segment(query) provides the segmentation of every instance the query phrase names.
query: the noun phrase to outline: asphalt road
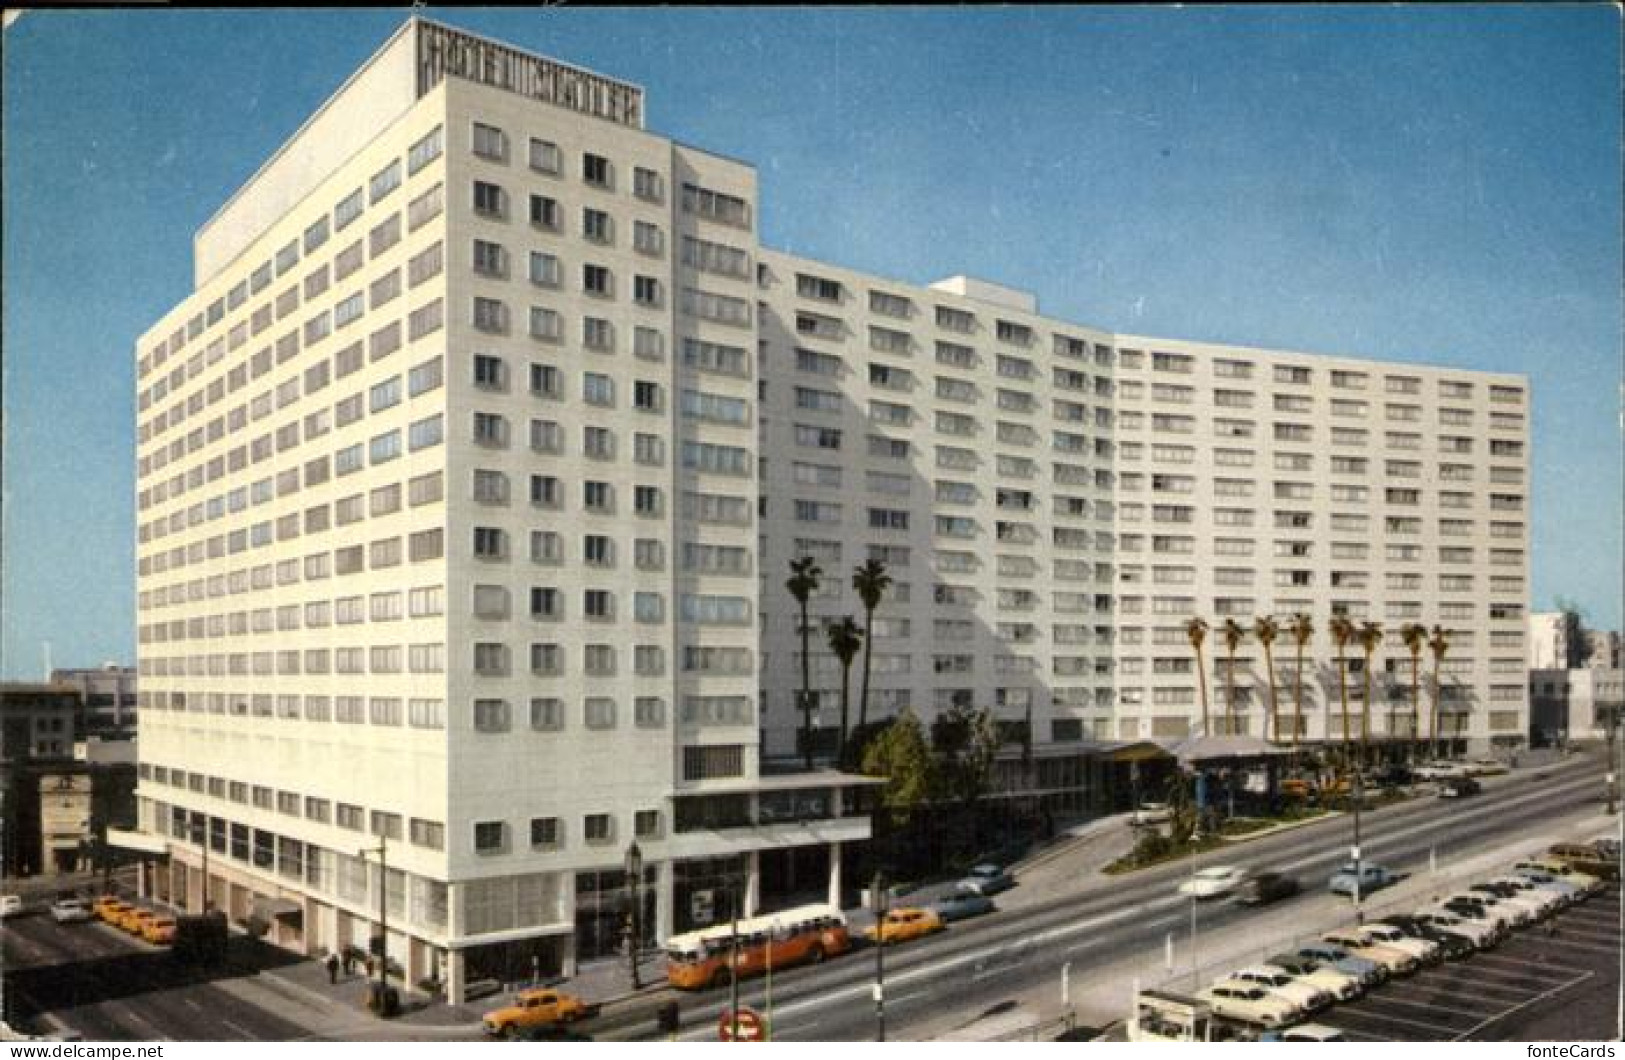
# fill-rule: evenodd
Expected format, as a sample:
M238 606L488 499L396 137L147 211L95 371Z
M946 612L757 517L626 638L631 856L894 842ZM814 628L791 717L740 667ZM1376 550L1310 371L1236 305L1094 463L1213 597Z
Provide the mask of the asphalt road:
M58 925L45 913L6 920L2 936L8 1001L30 1013L48 1011L89 1041L285 1041L309 1039L309 1030L231 994L214 981L236 974L252 974L255 969L238 966L212 970L208 978L181 967L166 951L143 943L99 922Z
M1353 819L1341 817L1097 884L1059 901L957 924L942 935L890 949L886 956L886 1016L890 1037L902 1038L927 1022L940 1026L945 1013L962 1013L967 1024L1029 992L1058 987L1062 966L1070 961L1072 981L1081 987L1093 972L1130 953L1159 953L1169 935L1189 932L1190 902L1174 893L1179 882L1195 867L1226 862L1293 873L1305 881L1305 894L1288 902L1304 910L1304 930L1322 929L1347 916L1347 904L1326 896L1322 883L1347 856ZM1427 871L1431 854L1441 865L1564 817L1596 812L1602 771L1595 761L1571 760L1562 765L1496 782L1481 796L1459 800L1424 798L1363 815L1363 857L1407 874ZM790 969L774 977L775 1037L780 1040L872 1040L875 1030L873 951L866 948L820 967ZM685 1040L712 1040L728 993L721 991L681 996ZM1256 913L1225 903L1203 904L1198 913L1202 934L1242 928ZM608 1013L591 1032L603 1037L649 1037L650 1011ZM743 1003L763 1007L766 984L755 978L740 985Z

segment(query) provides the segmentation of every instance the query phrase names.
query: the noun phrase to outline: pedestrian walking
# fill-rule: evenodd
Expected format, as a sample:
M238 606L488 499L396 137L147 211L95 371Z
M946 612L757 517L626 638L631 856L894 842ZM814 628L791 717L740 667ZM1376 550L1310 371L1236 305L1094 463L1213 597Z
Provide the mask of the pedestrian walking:
M330 984L336 984L340 966L340 960L337 954L330 954L325 961L330 980Z
M353 975L354 971L354 956L350 947L346 946L342 952L342 964L344 973L347 977Z

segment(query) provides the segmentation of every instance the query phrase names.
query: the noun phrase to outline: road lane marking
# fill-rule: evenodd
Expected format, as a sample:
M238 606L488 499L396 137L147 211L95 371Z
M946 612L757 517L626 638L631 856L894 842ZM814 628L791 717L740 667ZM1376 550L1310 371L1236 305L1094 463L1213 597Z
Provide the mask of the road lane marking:
M253 1041L259 1041L263 1040L252 1034L240 1026L228 1020L220 1019L219 1021L220 1025L231 1029L239 1034L243 1039Z

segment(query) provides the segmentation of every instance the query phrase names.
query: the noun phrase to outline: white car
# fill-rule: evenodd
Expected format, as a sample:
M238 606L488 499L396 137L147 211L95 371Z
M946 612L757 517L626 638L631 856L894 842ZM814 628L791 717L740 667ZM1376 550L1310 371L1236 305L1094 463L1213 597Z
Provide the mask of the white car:
M1225 980L1197 994L1197 999L1208 1003L1215 1014L1241 1022L1271 1027L1291 1022L1297 1018L1297 1008L1293 1003L1254 984L1239 981Z
M1133 812L1132 823L1136 825L1149 825L1165 823L1172 819L1173 813L1171 806L1165 803L1153 802L1144 802Z
M1362 994L1367 986L1360 975L1340 970L1331 964L1292 954L1274 955L1266 961L1265 966L1285 971L1299 981L1330 992L1336 1000L1350 1000Z
M1465 906L1449 907L1441 905L1424 911L1421 915L1442 928L1466 934L1468 928L1475 928L1488 937L1488 943L1480 943L1480 949L1501 941L1510 933L1510 925L1479 907L1474 908ZM1451 921L1461 925L1454 927Z
M1430 781L1435 781L1453 777L1465 777L1469 775L1467 767L1461 763L1443 762L1432 762L1419 765L1412 769L1412 774L1417 780Z
M1363 925L1354 930L1357 935L1371 943L1382 945L1410 953L1426 964L1435 964L1443 959L1443 950L1438 944L1430 940L1408 936L1396 927L1378 923Z
M1511 886L1491 882L1471 885L1469 891L1492 897L1505 906L1526 911L1529 919L1520 923L1538 920L1545 916L1551 909L1548 898L1527 893Z
M1335 999L1334 994L1323 987L1298 979L1282 969L1268 965L1248 966L1232 973L1228 979L1253 983L1296 1004L1304 1014L1318 1011L1330 1005Z
M1532 918L1527 906L1513 906L1483 892L1467 890L1446 896L1441 904L1453 908L1471 908L1498 925L1508 929L1525 924Z
M1549 915L1566 907L1570 902L1570 898L1559 890L1543 886L1532 879L1515 875L1496 877L1489 883L1512 888L1528 898L1540 904L1540 915Z
M1231 892L1247 875L1246 870L1235 866L1214 866L1200 870L1178 887L1178 893L1185 896L1201 899L1221 897Z
M7 918L20 914L23 910L23 902L21 897L17 895L2 895L0 899L0 918Z
M1532 884L1537 888L1558 894L1567 906L1587 899L1589 893L1583 887L1569 880L1533 868L1514 868L1509 878L1522 879Z
M1448 931L1468 938L1478 950L1486 949L1496 944L1503 935L1491 923L1466 918L1452 911L1439 908L1417 912L1416 919L1444 931Z
M1407 951L1369 940L1354 931L1334 931L1321 935L1323 941L1339 946L1356 956L1372 961L1387 970L1390 975L1410 974L1420 966L1420 959Z
M50 908L50 914L57 924L87 922L92 919L92 913L90 909L82 900L75 898L61 898L53 902Z

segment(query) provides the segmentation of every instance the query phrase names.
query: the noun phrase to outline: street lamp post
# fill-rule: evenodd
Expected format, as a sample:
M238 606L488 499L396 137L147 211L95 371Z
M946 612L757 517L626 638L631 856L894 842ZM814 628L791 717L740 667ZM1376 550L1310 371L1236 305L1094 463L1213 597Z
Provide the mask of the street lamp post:
M1363 798L1363 770L1356 770L1354 778L1353 795L1354 806L1353 819L1353 843L1351 851L1354 869L1353 900L1356 923L1363 923L1362 889L1361 817Z
M358 852L364 862L368 854L377 854L379 867L379 902L378 917L379 921L378 954L377 1013L381 1016L386 1013L387 979L387 835L380 831L378 847L365 848Z
M640 924L640 887L643 871L643 860L642 853L634 839L626 851L625 860L625 871L630 902L629 917L628 961L633 990L641 989L639 966L639 947L641 939Z
M872 881L872 901L875 917L875 980L873 989L876 1017L876 1042L885 1042L884 979L884 954L885 946L883 928L886 909L882 874L877 870Z

